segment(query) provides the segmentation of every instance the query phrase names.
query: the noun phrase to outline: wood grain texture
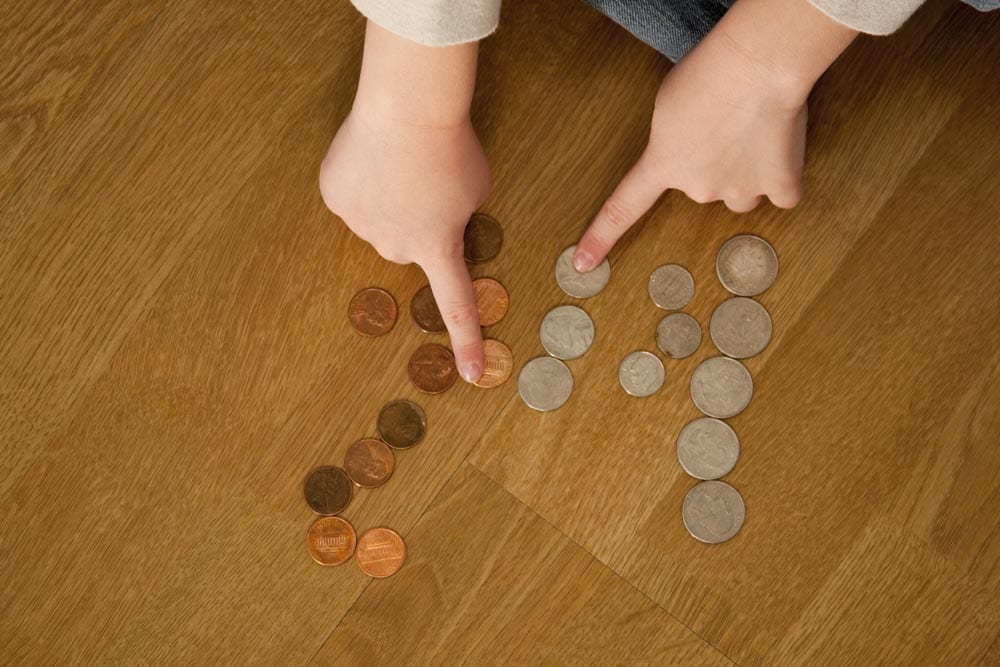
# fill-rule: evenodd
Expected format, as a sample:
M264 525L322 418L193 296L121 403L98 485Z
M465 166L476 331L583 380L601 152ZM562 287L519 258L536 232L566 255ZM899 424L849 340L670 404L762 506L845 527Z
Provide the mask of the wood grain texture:
M409 297L426 282L418 268L388 265L324 210L315 184L319 159L350 104L360 61L362 21L347 2L294 3L34 3L15 1L0 22L0 357L0 656L5 663L401 662L692 663L836 663L862 656L882 662L995 663L1000 622L1000 458L1000 290L1000 85L992 69L1000 54L1000 18L947 3L932 4L891 39L859 41L819 84L812 101L806 201L791 213L767 207L741 217L670 194L615 250L609 289L584 304L598 327L593 350L570 364L578 386L565 409L545 415L528 410L516 396L516 378L494 391L460 385L440 396L422 396L406 381L406 358L427 337L408 321ZM547 309L566 301L551 276L556 255L575 240L643 146L656 87L669 64L581 2L507 3L500 32L483 43L474 119L493 166L494 193L484 208L506 228L502 255L472 272L500 279L512 295L509 315L485 333L509 343L518 365L541 352L536 328ZM678 516L689 483L672 455L675 433L696 414L685 390L690 372L712 349L708 339L694 359L668 363L665 390L647 401L626 397L615 380L619 359L635 348L654 349L655 310L644 291L649 271L668 260L688 266L698 285L690 312L704 324L724 293L714 277L713 255L723 240L742 230L763 234L781 254L782 277L761 299L776 322L772 346L748 363L758 387L749 411L732 421L745 446L732 480L748 500L748 525L732 543L708 548L688 538ZM393 579L372 583L353 566L316 567L304 551L310 515L301 497L301 479L313 465L340 462L351 441L373 434L378 407L397 396L417 400L429 415L426 441L400 455L388 485L359 493L345 514L359 530L389 524L411 544L411 563ZM389 335L371 340L354 334L345 315L350 295L369 284L388 288L400 304L401 318Z

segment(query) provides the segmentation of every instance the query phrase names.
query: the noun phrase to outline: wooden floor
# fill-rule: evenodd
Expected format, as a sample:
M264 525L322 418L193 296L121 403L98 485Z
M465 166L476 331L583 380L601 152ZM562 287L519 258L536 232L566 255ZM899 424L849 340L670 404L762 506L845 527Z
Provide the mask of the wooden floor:
M744 216L670 195L614 250L610 287L585 305L598 327L594 350L570 364L577 386L569 404L553 414L531 412L517 397L516 380L490 391L462 385L441 396L422 396L407 381L404 362L425 336L404 316L385 338L363 339L349 327L345 309L351 293L373 283L393 292L405 312L422 272L382 261L325 210L316 185L319 160L351 101L360 60L363 23L347 2L6 1L0 29L0 661L6 664L370 664L375 663L1000 664L1000 76L1000 13L984 15L952 2L933 2L893 38L859 40L818 85L811 108L806 200L790 213L767 206ZM495 192L484 208L506 226L504 252L473 273L499 278L511 292L512 312L486 334L509 343L519 364L542 352L536 329L544 311L565 301L550 273L558 252L574 241L642 147L654 93L669 64L597 13L572 0L506 3L501 32L484 43L474 117L494 169ZM693 359L668 362L665 390L646 400L628 398L616 383L617 361L634 348L651 348L659 313L644 294L652 268L670 260L690 268L698 288L690 310L703 324L724 293L714 276L714 252L732 234L749 231L771 239L782 260L779 282L761 298L776 323L771 347L747 363L758 388L749 410L731 421L743 441L743 457L729 479L746 497L749 519L736 540L712 548L687 537L678 512L690 482L675 460L673 439L696 412L685 390L692 367L713 352L707 340ZM372 434L378 407L397 396L417 399L429 415L426 441L398 456L396 474L384 488L360 492L345 514L359 530L387 524L406 536L410 560L392 579L371 581L354 565L320 568L304 550L311 515L301 496L301 479L316 464L340 462L351 441Z

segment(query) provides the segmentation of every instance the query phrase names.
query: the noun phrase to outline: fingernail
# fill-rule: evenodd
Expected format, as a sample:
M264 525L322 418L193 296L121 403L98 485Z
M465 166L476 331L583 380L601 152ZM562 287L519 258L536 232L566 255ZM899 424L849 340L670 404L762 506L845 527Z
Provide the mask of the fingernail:
M470 383L474 383L480 378L482 370L480 362L472 361L462 364L459 370L461 375L466 382Z
M573 264L577 272L586 272L592 269L593 265L593 258L587 251L578 250L574 256Z

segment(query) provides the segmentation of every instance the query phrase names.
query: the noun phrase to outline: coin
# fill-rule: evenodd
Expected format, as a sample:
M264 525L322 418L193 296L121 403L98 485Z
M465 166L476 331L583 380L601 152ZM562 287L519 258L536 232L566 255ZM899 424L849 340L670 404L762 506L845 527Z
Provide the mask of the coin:
M504 343L494 339L484 339L484 366L482 374L479 380L475 382L476 386L484 388L494 388L505 382L512 375L513 365L513 357L511 351Z
M407 449L418 443L424 435L426 428L426 417L422 409L416 403L406 400L395 400L383 406L377 418L377 431L380 438L387 444L396 449Z
M573 305L563 305L552 309L544 317L540 326L540 339L545 350L552 356L558 359L568 360L577 358L585 354L592 344L595 336L595 330L593 322L589 315L582 309Z
M572 392L573 386L573 379L570 370L563 362L548 356L533 359L526 363L520 372L518 384L519 393L522 399L530 408L541 411L549 411L557 409L565 404Z
M366 438L355 442L350 446L345 456L344 469L351 480L359 486L366 488L374 488L386 482L392 474L394 469L394 456L392 450L387 444L380 440L371 438Z
M733 297L725 301L716 308L710 320L710 335L717 348L725 355L740 359L754 356L767 347L772 334L772 321L766 309L760 304L752 299L741 297Z
M478 278L472 282L475 302L479 313L480 326L484 327L491 326L501 321L509 308L509 296L507 291L501 283L491 278Z
M440 334L446 332L446 327L429 285L425 285L417 291L411 299L410 308L411 317L417 326L426 333Z
M402 566L406 557L406 549L404 541L399 534L389 528L378 527L367 530L358 540L355 559L361 570L366 574L374 578L384 578L395 574Z
M421 346L412 354L408 364L408 375L415 386L421 391L431 394L443 393L454 384L458 376L453 354L446 348L437 344L429 343Z
M322 565L332 566L339 565L350 559L354 552L356 545L356 534L352 525L346 520L340 517L332 516L325 516L317 519L310 527L307 534L307 548L310 555L316 562Z
M750 297L761 293L772 285L778 273L778 257L773 247L766 241L754 235L740 235L730 239L721 246L716 259L716 269L719 280L728 291L739 296Z
M589 298L601 292L608 283L610 278L610 264L607 258L591 271L584 273L577 272L573 266L572 259L576 246L573 245L563 251L556 262L555 269L556 280L561 289L571 297L580 298Z
M720 481L704 481L699 483L690 490L683 501L682 514L684 525L692 536L700 541L713 544L725 542L735 536L743 525L745 518L745 504L740 494L730 485Z
M385 290L375 287L363 289L355 294L350 301L348 312L349 318L355 329L365 336L380 336L391 330L396 321L397 315L397 305L392 296Z
M653 353L641 350L630 353L622 360L619 370L619 380L622 386L628 394L638 397L646 397L655 393L662 387L665 377L665 373L663 365L659 358Z
M681 466L690 476L703 480L711 480L721 478L731 471L739 458L740 450L739 440L734 430L722 420L704 417L690 422L681 430L676 443L676 453Z
M733 417L743 411L750 402L753 392L753 382L749 371L738 361L727 357L717 356L703 361L693 372L690 383L690 391L693 402L704 414L721 419Z
M656 342L660 350L665 354L676 359L686 358L695 352L700 346L702 339L702 334L700 326L695 318L685 313L672 313L664 317L659 323L656 330Z
M304 482L304 496L307 503L314 513L321 515L337 515L348 506L352 498L353 490L351 481L343 469L333 466L320 466L311 471L307 476Z
M502 245L503 237L502 229L499 223L491 217L481 213L476 213L470 219L465 229L464 236L464 256L466 261L472 263L482 263L494 258L499 254Z
M694 281L690 273L684 268L675 264L666 264L655 269L651 274L648 281L648 293L654 304L663 309L670 310L677 310L687 305L693 297L695 288Z

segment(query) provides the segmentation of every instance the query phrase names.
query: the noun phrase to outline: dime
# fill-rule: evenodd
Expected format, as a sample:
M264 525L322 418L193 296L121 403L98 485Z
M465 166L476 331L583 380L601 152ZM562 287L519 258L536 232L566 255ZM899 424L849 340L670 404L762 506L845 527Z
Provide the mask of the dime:
M407 400L395 400L382 407L377 419L377 431L380 438L387 444L396 449L407 449L418 443L422 438L426 429L426 418L424 412L417 404Z
M695 288L694 281L690 273L684 268L675 264L666 264L655 269L651 274L648 281L648 293L655 305L666 310L677 310L687 305L693 297Z
M573 379L569 368L562 362L551 357L538 357L527 362L521 370L518 383L519 394L526 405L536 410L543 411L551 411L559 408L568 400L573 388Z
M714 544L724 542L735 536L741 528L745 519L745 505L741 496L732 486L720 481L705 481L699 483L690 490L683 501L682 510L682 517L686 528L693 537L703 542Z
M484 327L491 326L501 321L509 308L509 296L507 291L501 283L491 278L478 278L472 282L475 302L479 313L480 326Z
M327 516L318 518L310 527L307 534L307 548L312 558L321 565L333 566L341 564L350 559L355 550L356 542L356 534L352 525L346 520L340 517Z
M343 469L333 466L321 466L311 471L307 476L304 482L304 496L307 503L314 513L321 515L337 515L348 506L352 498L353 490L351 480Z
M405 561L406 553L405 543L398 533L390 529L382 527L377 527L369 530L362 535L358 541L355 556L356 563L364 573L374 578L384 578L392 575L399 571Z
M453 354L446 348L437 344L429 343L421 346L412 354L408 364L408 374L411 381L420 391L431 394L443 393L454 384L458 376Z
M370 438L366 438L355 442L350 446L345 456L344 469L351 480L360 487L373 488L385 483L393 473L395 460L393 453L389 446L381 440Z
M465 229L464 236L464 256L466 261L470 263L482 263L494 258L499 254L502 245L503 237L502 229L499 223L491 217L481 213L476 213L470 219Z
M659 323L656 330L656 342L660 350L665 354L676 359L686 358L695 352L700 346L702 339L702 334L700 326L695 318L685 313L672 313L664 317Z
M766 309L760 304L752 299L741 297L733 297L725 301L716 308L710 320L710 335L717 348L725 355L739 359L751 357L765 349L770 340L772 332L772 321Z
M676 453L681 466L690 476L703 480L711 480L721 478L731 471L739 458L740 450L739 440L736 433L728 424L720 420L706 417L695 420L687 424L680 433L676 443Z
M601 292L608 283L610 278L610 265L607 258L591 271L584 273L577 272L573 266L572 257L576 246L573 245L563 251L556 262L555 271L556 280L561 289L571 297L580 298L589 298Z
M558 359L568 360L577 358L585 354L592 344L595 336L595 330L593 322L589 315L582 309L573 305L563 305L552 309L544 317L540 326L540 339L545 350L552 356Z
M417 291L411 299L410 308L411 317L416 325L424 332L437 334L446 332L446 327L429 285L425 285Z
M622 360L619 370L619 380L621 385L628 394L638 397L646 397L655 393L662 387L665 377L665 373L663 365L659 358L651 352L641 350L630 353Z
M475 382L476 386L484 388L494 388L504 383L511 375L513 368L513 357L511 351L504 343L494 339L484 339L484 363L483 372L479 380Z
M719 250L716 260L716 269L719 280L728 291L739 296L750 297L761 293L772 285L778 273L778 258L774 248L766 241L754 235L739 235L728 240Z
M363 289L355 294L350 301L348 312L349 318L355 329L365 336L380 336L391 330L396 321L397 315L397 305L392 296L385 290L375 287Z
M753 392L753 382L749 371L738 361L727 357L717 356L703 361L693 372L690 383L690 391L693 402L704 414L721 419L733 417L743 411L750 402Z

